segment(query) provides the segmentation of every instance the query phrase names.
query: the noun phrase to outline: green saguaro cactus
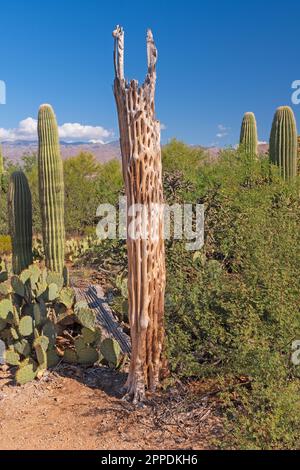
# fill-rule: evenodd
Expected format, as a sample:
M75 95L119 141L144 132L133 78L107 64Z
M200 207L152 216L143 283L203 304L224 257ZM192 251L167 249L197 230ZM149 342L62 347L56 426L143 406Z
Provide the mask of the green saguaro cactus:
M251 112L246 112L243 118L241 129L240 138L240 144L245 150L249 155L256 156L258 155L258 144L257 127L255 115Z
M9 183L8 200L9 225L13 251L13 271L15 274L19 274L33 263L32 250L32 205L31 194L27 179L24 173L19 171L12 174Z
M62 273L64 268L64 255L65 237L64 214L64 189L63 166L60 151L58 129L55 115L51 105L42 105L39 110L38 123L39 148L38 155L39 183L40 202L41 208L43 235L46 264L47 268L55 272Z
M278 108L275 114L272 127L270 139L270 158L271 162L279 167L282 176L285 180L289 180L293 178L297 175L297 128L294 114L291 108L287 106Z

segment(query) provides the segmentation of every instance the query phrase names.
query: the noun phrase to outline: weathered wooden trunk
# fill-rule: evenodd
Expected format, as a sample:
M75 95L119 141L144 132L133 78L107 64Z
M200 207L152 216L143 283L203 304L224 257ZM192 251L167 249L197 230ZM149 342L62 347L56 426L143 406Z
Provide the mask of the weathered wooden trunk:
M115 75L114 90L118 111L123 169L128 208L130 212L133 206L140 209L140 218L134 211L127 217L128 278L129 307L132 347L131 365L127 385L127 393L135 402L142 401L145 396L145 387L153 391L159 383L163 360L164 324L164 299L166 282L163 213L163 195L160 132L160 124L155 117L155 97L157 52L151 31L147 33L148 72L144 84L140 87L137 81L126 82L124 78L124 33L122 28L118 27L113 34L115 41Z

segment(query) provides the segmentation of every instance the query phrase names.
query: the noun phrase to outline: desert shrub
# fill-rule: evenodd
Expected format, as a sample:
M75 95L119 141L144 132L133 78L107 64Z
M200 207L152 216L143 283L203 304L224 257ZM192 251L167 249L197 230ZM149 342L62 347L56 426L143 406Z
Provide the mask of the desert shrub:
M65 191L66 202L65 209L65 220L67 232L83 234L87 232L91 235L91 227L94 227L94 235L95 233L97 209L100 203L116 204L122 184L121 170L119 162L115 161L111 161L105 164L101 164L97 162L92 154L82 153L75 157L67 159L64 163Z
M284 183L265 157L256 160L236 150L224 151L216 162L208 162L202 152L173 142L163 150L166 170L164 176L165 193L169 202L196 202L205 204L205 246L198 252L187 252L184 241L166 241L167 263L166 321L168 359L172 373L183 380L212 380L219 391L223 408L225 433L222 443L222 447L253 449L283 449L300 447L299 369L291 363L292 342L300 338L299 296L300 278L299 222L300 218L299 181ZM123 243L107 242L106 249L102 246L89 255L102 270L104 257L106 274L114 287L114 306L121 320L127 321L127 305L123 285L126 274L126 257ZM184 155L182 164L171 155Z
M177 141L173 141L163 148L164 187L167 200L170 204L188 202L205 204L205 245L198 253L186 251L184 241L166 241L167 265L166 318L167 352L172 373L183 380L197 379L214 381L221 392L220 397L223 408L226 432L221 445L227 448L262 449L298 449L300 442L299 368L291 363L292 342L300 338L299 294L300 290L300 238L299 223L300 217L299 180L289 183L283 182L265 157L256 160L236 150L226 150L212 163L203 150L189 147ZM115 204L122 187L122 178L119 162L111 162L106 165L95 164L90 157L82 157L65 162L68 216L67 228L77 230L79 226L89 232L94 225L97 205L102 202ZM98 267L112 287L114 308L122 321L128 322L125 282L127 273L126 247L124 241L108 241L90 250L80 262Z
M120 162L114 160L104 164L100 164L92 154L82 152L77 156L64 160L65 199L65 223L67 234L91 235L95 234L97 206L102 203L117 204L119 194L123 186ZM27 176L32 195L33 219L33 228L35 234L41 233L41 223L39 198L37 157L34 153L33 155L24 155L20 165L16 166L11 164L7 164L7 171L0 199L0 234L8 234L7 217L7 200L6 196L9 177L12 172L19 168L23 169Z
M299 423L300 409L299 394L300 390L299 382L290 378L286 380L280 379L276 381L262 380L262 375L256 376L250 387L239 387L221 395L223 401L224 413L226 417L225 426L226 437L222 443L217 444L226 448L250 450L288 450L299 449L300 441L300 427ZM268 369L273 367L273 363L266 364ZM272 375L275 379L275 369Z
M229 381L233 384L223 396L228 433L225 442L226 446L237 448L271 449L276 448L297 448L300 442L299 371L290 361L292 342L300 337L299 296L300 288L299 181L289 184L282 182L266 160L255 161L236 151L226 151L214 165L204 165L199 169L197 186L199 191L194 198L204 203L206 208L206 227L205 246L198 255L186 252L182 243L171 244L168 251L168 283L166 308L169 358L172 370L182 378L196 377L200 378L211 377L220 382Z
M8 231L7 216L7 198L6 194L2 191L1 190L0 199L0 234L5 235L7 235Z
M67 231L78 232L88 226L93 225L96 212L97 185L96 183L100 170L100 166L95 160L92 154L82 153L75 157L67 159L64 163L65 193L65 222Z
M264 162L254 164L255 172L250 171L244 161L232 158L230 165L231 178L227 180L228 155L227 154L211 169L202 168L201 178L206 179L211 171L213 180L200 197L206 208L206 228L205 247L198 258L192 253L186 252L183 244L171 244L168 259L168 275L177 282L169 283L167 304L170 311L170 328L182 329L185 335L192 336L192 330L199 332L195 335L196 348L190 340L188 349L197 351L194 367L202 369L211 360L199 361L201 348L205 357L210 349L212 362L220 359L221 346L224 347L225 357L228 357L227 346L233 354L236 348L246 350L253 344L255 348L259 345L269 345L267 339L272 342L272 347L280 351L300 334L298 317L299 307L297 296L300 288L299 266L299 242L298 219L300 212L297 185L288 185L276 179L269 181ZM202 341L206 338L217 346L217 355L211 354L214 350ZM177 307L175 316L172 310L172 300ZM189 323L191 327L191 331L185 328ZM222 182L222 169L224 177Z
M188 146L182 142L175 139L172 139L169 144L163 147L162 151L162 155L163 167L165 172L180 172L185 175L185 179L195 180L197 174L197 170L201 167L206 157L206 152L200 148L196 147L192 147Z
M12 246L11 237L8 235L0 235L0 254L10 254L12 251Z

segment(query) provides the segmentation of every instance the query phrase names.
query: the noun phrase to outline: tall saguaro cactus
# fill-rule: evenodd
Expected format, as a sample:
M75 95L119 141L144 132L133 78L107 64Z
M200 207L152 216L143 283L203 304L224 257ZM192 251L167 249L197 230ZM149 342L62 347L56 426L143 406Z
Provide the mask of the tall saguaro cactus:
M47 268L52 271L62 273L64 268L65 233L64 218L64 188L63 165L60 152L58 128L54 111L50 105L42 105L39 110L38 123L39 148L38 153L39 187L44 247Z
M270 159L272 163L279 166L282 177L287 180L294 178L297 174L297 128L294 114L291 108L287 106L278 108L275 114L272 127L270 139Z
M241 129L240 138L240 144L245 150L249 155L256 156L258 155L258 144L257 127L255 115L251 112L246 112L243 118Z
M139 205L143 207L143 216L147 221L148 232L146 236L137 233L141 228L141 224L132 232L132 212L129 212L127 223L128 227L127 240L128 266L129 313L132 344L132 354L129 374L126 386L128 395L134 402L143 401L145 394L145 387L154 390L158 384L163 367L164 317L164 298L166 277L165 270L165 252L163 234L163 211L152 211L154 206L161 207L164 201L163 194L160 137L160 124L155 117L155 97L157 52L151 31L147 34L148 73L144 84L139 87L137 81L126 82L124 78L124 30L118 26L113 35L115 39L115 74L114 91L119 119L123 172L128 206L129 210ZM156 236L151 232L155 225L157 227Z
M32 264L33 260L32 251L32 203L31 194L27 179L24 173L19 171L12 174L9 182L8 199L9 225L11 238L12 238L13 256L13 272L18 275Z

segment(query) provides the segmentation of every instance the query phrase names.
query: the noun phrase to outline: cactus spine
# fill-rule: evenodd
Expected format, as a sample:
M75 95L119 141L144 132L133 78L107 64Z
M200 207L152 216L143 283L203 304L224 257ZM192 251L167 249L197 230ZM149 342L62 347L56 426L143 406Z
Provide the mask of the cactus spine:
M255 115L251 112L246 112L243 118L241 129L240 138L240 144L245 150L249 155L256 156L258 155L258 146L257 127Z
M64 190L63 165L60 153L58 130L56 119L53 109L50 105L42 105L39 110L38 123L39 148L38 155L39 183L40 200L43 232L44 248L47 268L55 272L62 273L64 268L64 252L65 238L64 215Z
M15 274L19 274L33 263L32 250L32 207L31 194L27 179L24 173L19 171L12 174L10 180L8 194L9 225L10 229L10 234L12 239L13 255L13 271Z
M273 164L279 166L282 177L286 180L294 178L297 174L297 128L294 114L291 108L287 106L278 108L275 114L272 127L270 139L270 159Z

